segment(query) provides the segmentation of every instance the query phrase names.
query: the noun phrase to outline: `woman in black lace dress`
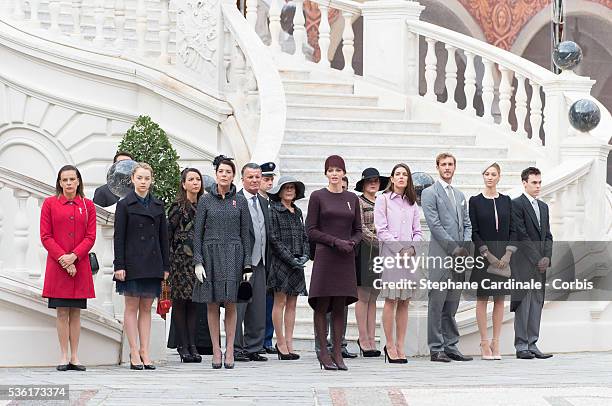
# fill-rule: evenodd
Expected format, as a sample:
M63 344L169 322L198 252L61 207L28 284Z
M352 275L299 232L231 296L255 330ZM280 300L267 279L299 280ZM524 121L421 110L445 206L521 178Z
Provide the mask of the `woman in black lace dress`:
M200 171L194 168L187 168L182 171L181 178L181 184L175 202L170 206L168 218L169 224L170 256L170 275L169 280L173 305L172 320L174 324L177 341L177 350L183 362L201 362L202 358L198 353L195 345L197 308L192 299L193 286L196 279L194 271L193 248L194 222L197 202L203 191L202 184L202 177Z

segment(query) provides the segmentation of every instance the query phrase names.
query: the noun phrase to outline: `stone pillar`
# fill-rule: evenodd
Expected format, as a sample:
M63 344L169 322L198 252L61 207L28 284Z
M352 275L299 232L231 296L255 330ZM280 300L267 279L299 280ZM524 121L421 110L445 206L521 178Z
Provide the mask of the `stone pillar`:
M405 94L412 95L418 94L418 76L419 46L418 36L410 33L406 24L407 19L418 20L421 12L425 8L415 1L385 0L367 2L362 5L363 27L363 74L364 78L385 84Z

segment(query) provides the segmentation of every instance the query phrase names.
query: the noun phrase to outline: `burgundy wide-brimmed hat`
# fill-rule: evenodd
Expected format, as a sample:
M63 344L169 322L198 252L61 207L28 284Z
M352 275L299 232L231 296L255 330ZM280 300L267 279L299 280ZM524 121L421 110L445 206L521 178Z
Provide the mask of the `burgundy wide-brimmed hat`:
M331 155L326 159L325 164L325 172L327 172L328 168L333 167L337 167L341 169L346 173L346 169L344 159L338 155Z

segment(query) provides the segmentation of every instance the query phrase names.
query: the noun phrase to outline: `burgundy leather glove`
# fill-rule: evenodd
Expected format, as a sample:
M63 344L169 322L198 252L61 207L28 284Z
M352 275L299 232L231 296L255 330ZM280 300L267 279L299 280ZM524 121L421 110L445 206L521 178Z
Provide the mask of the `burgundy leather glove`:
M347 254L352 252L354 247L349 241L340 239L336 239L334 242L334 246L341 252Z

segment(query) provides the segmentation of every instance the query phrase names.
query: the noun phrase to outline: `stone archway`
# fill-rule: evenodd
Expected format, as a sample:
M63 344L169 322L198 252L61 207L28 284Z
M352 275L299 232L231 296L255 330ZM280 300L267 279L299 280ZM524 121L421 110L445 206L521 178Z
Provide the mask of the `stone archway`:
M70 154L57 144L49 137L41 133L35 128L27 126L19 126L15 125L4 128L0 132L0 161L4 167L53 186L54 186L57 169L64 165L73 163Z

